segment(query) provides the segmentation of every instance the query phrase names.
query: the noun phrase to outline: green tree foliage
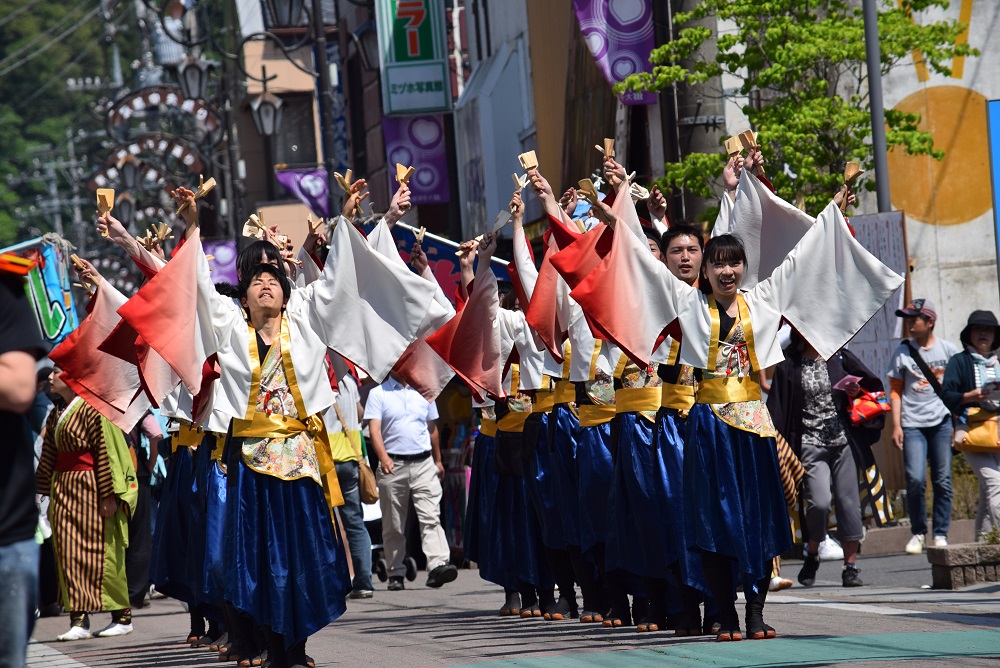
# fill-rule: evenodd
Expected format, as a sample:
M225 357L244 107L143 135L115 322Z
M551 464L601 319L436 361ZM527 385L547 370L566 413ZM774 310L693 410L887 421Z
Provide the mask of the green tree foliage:
M103 120L93 111L96 99L111 92L74 92L66 90L66 78L108 77L110 70L106 62L106 44L99 0L0 0L0 247L52 230L52 218L45 205L49 203L48 182L40 165L48 161L66 161L66 131L92 133L102 128ZM78 145L77 150L86 176L102 157L99 138ZM69 197L68 174L63 167L56 174L62 196ZM111 1L105 4L119 16L127 5ZM63 212L64 223L69 221L68 209Z
M616 90L659 91L669 86L703 84L709 89L724 73L740 80L739 94L751 100L743 109L755 130L759 130L770 177L780 194L804 196L807 210L819 210L839 186L847 162L856 161L869 168L872 161L863 18L860 3L841 0L702 0L693 11L675 15L675 23L681 27L673 41L656 48L651 55L653 72L631 75ZM947 0L882 1L879 14L882 75L915 52L921 52L929 69L947 76L953 56L979 54L974 48L955 42L966 27L954 21L914 23L913 13L948 6ZM691 153L677 163L668 163L660 186L682 188L699 197L718 197L713 191L727 158L723 151L713 154ZM911 154L929 154L940 160L944 153L934 147L929 133L918 130L919 116L886 109L888 148L899 147ZM713 17L734 27L720 35L704 24ZM797 176L794 182L780 168L786 163ZM864 185L872 191L875 183L869 178Z

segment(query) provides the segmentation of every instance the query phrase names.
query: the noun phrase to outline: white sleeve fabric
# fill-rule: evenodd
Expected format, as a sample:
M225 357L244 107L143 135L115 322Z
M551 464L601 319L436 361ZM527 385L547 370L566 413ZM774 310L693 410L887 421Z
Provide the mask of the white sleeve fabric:
M887 301L903 282L902 278L877 259L852 236L837 205L831 202L820 215L815 223L768 279L758 285L750 292L778 309L783 317L800 332L824 359L828 359L847 343Z

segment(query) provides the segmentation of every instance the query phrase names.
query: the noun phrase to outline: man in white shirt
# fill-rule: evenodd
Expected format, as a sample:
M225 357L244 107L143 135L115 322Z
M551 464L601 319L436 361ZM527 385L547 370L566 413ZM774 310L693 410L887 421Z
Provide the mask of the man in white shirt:
M427 558L428 587L436 588L457 578L457 568L449 563L450 551L440 519L442 489L440 481L444 473L440 452L436 422L438 412L435 405L393 375L369 393L363 419L368 422L372 444L380 462L378 484L383 521L382 530L389 577L388 591L404 590L405 531L408 507L411 497L420 523L423 551Z

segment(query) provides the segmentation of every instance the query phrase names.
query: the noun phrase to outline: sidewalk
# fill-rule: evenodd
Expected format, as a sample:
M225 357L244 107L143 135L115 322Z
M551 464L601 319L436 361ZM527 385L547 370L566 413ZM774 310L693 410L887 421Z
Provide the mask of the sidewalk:
M839 568L835 563L821 566L817 586L807 589L799 586L768 597L767 619L779 632L778 640L719 644L707 637L675 639L668 633L638 634L632 629L602 629L572 621L554 622L496 617L503 592L478 578L478 571L462 570L457 581L437 590L423 588L424 574L404 592L377 591L375 599L349 602L349 612L311 638L307 650L321 666L388 666L408 668L477 664L478 668L507 665L565 668L619 665L726 666L878 665L886 661L908 660L906 668L998 665L1000 654L1000 585L957 592L920 589L931 580L925 556L871 557L860 563L869 586L847 590L839 586ZM41 619L36 627L28 665L49 668L161 666L201 668L221 665L213 652L190 649L183 641L188 629L188 616L177 601L158 600L134 615L135 632L126 637L61 643L53 641L68 625L68 617ZM794 580L800 564L788 561L783 575ZM94 616L94 626L105 624L105 614Z

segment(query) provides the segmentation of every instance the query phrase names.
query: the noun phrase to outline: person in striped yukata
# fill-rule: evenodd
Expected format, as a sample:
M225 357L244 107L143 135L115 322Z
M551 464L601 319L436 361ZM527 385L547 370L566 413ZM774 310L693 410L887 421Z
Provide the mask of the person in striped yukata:
M63 608L70 611L71 628L56 640L67 641L91 638L88 612L111 611L111 623L93 635L104 637L124 635L133 632L125 567L125 551L128 541L127 519L134 510L138 494L135 472L123 433L76 394L61 378L59 368L53 368L52 388L67 404L62 410L53 410L48 417L41 458L36 474L37 493L50 497L49 514L59 575L60 595Z

